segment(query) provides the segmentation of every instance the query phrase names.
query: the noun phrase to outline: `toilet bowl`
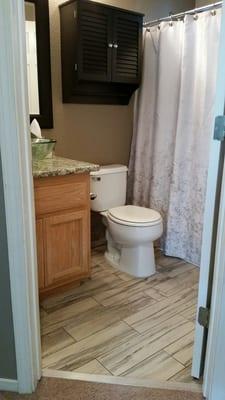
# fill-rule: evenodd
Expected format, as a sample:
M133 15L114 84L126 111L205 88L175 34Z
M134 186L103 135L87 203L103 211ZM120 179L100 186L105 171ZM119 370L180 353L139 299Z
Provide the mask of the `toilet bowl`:
M107 228L106 236L107 240L107 249L105 256L109 263L120 270L138 278L145 278L155 274L155 260L153 242L159 238L162 235L163 229L162 219L159 213L153 210L141 207L131 206L123 206L121 207L111 209L107 212L103 213L104 222Z
M161 237L163 230L163 224L161 215L157 211L147 208L129 205L125 206L127 181L127 167L120 165L110 165L99 168L100 170L91 173L91 190L93 199L91 203L91 210L101 213L106 228L107 250L105 254L106 259L111 265L124 272L136 277L143 278L149 277L155 273L155 262L153 242Z

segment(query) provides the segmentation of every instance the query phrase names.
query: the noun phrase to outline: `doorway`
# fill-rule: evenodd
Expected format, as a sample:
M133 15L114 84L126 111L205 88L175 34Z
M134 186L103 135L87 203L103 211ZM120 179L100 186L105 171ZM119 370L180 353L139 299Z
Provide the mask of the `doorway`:
M14 315L15 313L15 311L18 310L18 316L21 315L19 310L16 305L16 302L14 301L13 305L14 311ZM29 327L33 324L32 323L30 320L29 323L25 320L24 328L25 327ZM16 333L20 332L20 334L23 330L23 328L22 328L17 325L17 329L18 328ZM3 158L3 163L5 167L7 164L7 160L5 156ZM3 147L3 149L7 148L7 142L5 146L3 146L3 142L1 140L1 150ZM16 286L15 280L13 281L12 279L12 288L14 289ZM26 343L22 340L20 344L21 344L21 348ZM24 373L23 366L23 364L21 361L21 369ZM33 307L31 306L34 311L34 320L35 318L35 307ZM34 332L38 333L38 328L36 325L36 330L34 330ZM19 344L17 341L17 353ZM30 375L29 371L26 372L28 372L27 376L30 377ZM26 390L29 390L28 387L29 386L26 386ZM16 298L16 292L15 294L15 300ZM23 168L26 169L27 166ZM21 304L20 302L20 306L21 308ZM27 353L29 354L29 350ZM24 355L24 359L26 358ZM13 201L13 199L10 200ZM9 205L6 206L9 207ZM221 112L221 107L220 110ZM28 145L27 148L28 150ZM6 193L7 195L7 190ZM9 217L9 212L8 215ZM31 236L32 238L32 233ZM18 298L19 300L19 295ZM30 359L31 361L31 356ZM37 348L35 349L37 350ZM37 353L37 351L35 352ZM22 132L22 129L21 130ZM8 200L8 197L7 198ZM11 244L12 246L12 243ZM23 272L23 269L22 270ZM22 273L21 274L22 276ZM21 293L20 294L21 296Z

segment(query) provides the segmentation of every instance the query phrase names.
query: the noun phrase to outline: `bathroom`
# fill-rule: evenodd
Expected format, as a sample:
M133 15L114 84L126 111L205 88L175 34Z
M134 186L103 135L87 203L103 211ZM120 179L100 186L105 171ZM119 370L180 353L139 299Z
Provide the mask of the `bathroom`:
M42 341L42 365L47 375L53 370L62 373L72 372L84 376L93 375L98 379L103 376L150 380L180 384L188 384L195 390L199 390L200 382L192 379L192 361L197 310L200 257L199 246L191 252L194 243L187 242L187 253L177 245L184 242L181 231L174 228L177 223L173 211L169 213L167 201L162 205L166 190L162 190L171 172L164 173L163 168L170 168L167 149L173 153L174 141L165 149L163 131L173 129L164 116L158 131L153 154L148 146L148 134L154 141L154 136L150 129L151 112L161 113L154 97L154 83L158 78L158 63L155 69L144 55L142 78L150 91L144 90L143 80L138 92L133 89L127 105L109 104L94 104L62 100L60 15L59 5L66 3L61 0L49 0L51 79L51 90L53 109L53 127L41 129L42 137L56 139L55 155L71 160L83 160L78 164L68 161L67 170L79 168L86 174L83 181L79 174L65 176L61 186L77 185L55 198L54 211L50 197L50 177L41 173L41 161L34 167L37 219L37 238L43 237L45 228L47 233L45 245L38 246L38 256L44 258L47 251L45 247L54 248L47 256L51 271L45 276L44 266L38 280L46 280L51 290L41 287L40 306ZM152 21L206 5L212 2L191 0L158 2L154 1L117 0L99 2L145 15L144 21ZM80 278L70 283L62 279L63 284L55 285L50 273L58 262L69 263L70 246L67 239L73 233L80 236L75 248L82 253L78 258ZM166 94L161 90L162 99L173 108L178 98L180 65L175 65L168 60L167 68L162 68L159 85L165 85L169 72L176 71L171 78L174 90ZM122 234L123 227L142 244L146 231L148 244L127 252L123 251L124 260L118 265L123 237L119 246L115 246L110 233L117 237ZM158 25L164 24L173 29L182 30L183 19L174 21L172 16L164 22L146 26L146 46L144 52L153 54L151 35L159 35ZM64 222L71 222L71 227L56 228L62 223L60 216L71 200L71 194L79 200L76 213ZM173 202L178 220L189 216L195 200L190 194L191 202L183 207L188 214L182 213L183 196L176 198L178 205ZM154 194L145 182L145 163L150 157L153 162L157 177L155 181L151 163L147 166L147 179L154 183ZM162 245L161 237L165 228L165 219L169 216L167 224L173 226L167 231L168 241ZM90 270L82 275L82 261L91 259ZM219 20L220 7L204 11ZM122 206L111 214L109 229L106 210ZM89 192L91 192L91 220L87 214ZM135 204L143 209L130 208L125 211L124 204ZM203 223L195 209L196 225ZM201 192L196 203L204 208ZM149 68L156 79L148 82ZM182 33L178 31L175 40L182 40ZM63 278L59 265L57 280ZM204 71L204 65L200 64L197 73ZM196 14L190 16L201 19L203 13ZM164 52L169 42L165 34ZM140 140L145 130L147 142ZM46 187L39 182L46 176ZM199 231L194 229L193 233L199 239ZM179 166L180 153L174 164ZM176 187L170 194L172 199L176 192ZM185 147L189 144L184 142L177 145ZM209 110L207 105L199 113ZM91 258L89 252L89 242L91 242ZM149 105L147 118L145 107ZM68 276L72 273L68 265ZM191 181L187 180L192 191ZM36 117L42 127L41 119ZM202 165L203 174L207 173ZM161 180L160 189L157 179ZM203 24L203 29L209 28ZM61 247L64 251L61 257Z

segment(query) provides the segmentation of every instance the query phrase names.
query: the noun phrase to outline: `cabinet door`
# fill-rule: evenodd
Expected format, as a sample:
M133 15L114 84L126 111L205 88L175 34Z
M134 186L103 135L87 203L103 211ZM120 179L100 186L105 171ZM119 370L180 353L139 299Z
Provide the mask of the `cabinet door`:
M113 47L112 70L112 82L131 83L136 84L140 83L141 73L142 44L142 23L143 17L134 15L125 12L115 11L113 21L113 41L114 45Z
M45 277L47 286L66 281L81 277L87 276L89 272L89 260L90 256L89 249L89 213L85 210L80 211L68 212L64 214L52 216L45 219L45 236L46 244Z
M112 41L112 11L100 5L95 4L91 2L80 2L79 17L78 21L79 26L78 57L78 78L82 80L99 81L107 82L111 80L111 69L112 49L111 45Z
M43 289L45 285L44 266L44 246L43 227L43 220L41 219L37 219L36 222L36 229L37 249L37 253L38 273L38 283L39 289Z

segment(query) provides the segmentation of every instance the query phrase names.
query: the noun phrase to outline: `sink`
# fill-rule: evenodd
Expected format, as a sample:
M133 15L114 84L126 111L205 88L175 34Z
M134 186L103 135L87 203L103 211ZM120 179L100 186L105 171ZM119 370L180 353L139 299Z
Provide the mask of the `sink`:
M47 157L54 149L56 144L56 140L54 139L36 138L34 139L35 138L31 139L32 145L32 156L33 160L41 160Z

